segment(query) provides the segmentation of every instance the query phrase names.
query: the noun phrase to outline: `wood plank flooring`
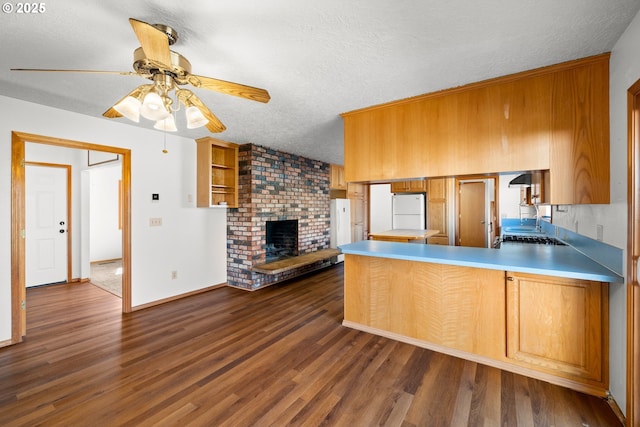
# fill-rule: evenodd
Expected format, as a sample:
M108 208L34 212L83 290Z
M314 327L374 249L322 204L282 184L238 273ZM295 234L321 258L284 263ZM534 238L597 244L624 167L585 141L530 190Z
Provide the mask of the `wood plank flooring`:
M338 265L304 277L251 293L226 287L123 316L120 299L88 283L35 288L27 290L28 335L24 343L0 349L0 426L340 426L617 426L621 425L604 400L528 378L387 339L342 327L342 265Z

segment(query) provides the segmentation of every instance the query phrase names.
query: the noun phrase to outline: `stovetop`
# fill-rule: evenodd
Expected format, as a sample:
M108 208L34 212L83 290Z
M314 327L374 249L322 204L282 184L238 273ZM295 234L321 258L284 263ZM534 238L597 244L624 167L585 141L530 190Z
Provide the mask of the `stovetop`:
M554 245L563 246L567 244L553 237L542 235L528 235L504 234L501 239L503 244L510 243L542 244L547 245Z

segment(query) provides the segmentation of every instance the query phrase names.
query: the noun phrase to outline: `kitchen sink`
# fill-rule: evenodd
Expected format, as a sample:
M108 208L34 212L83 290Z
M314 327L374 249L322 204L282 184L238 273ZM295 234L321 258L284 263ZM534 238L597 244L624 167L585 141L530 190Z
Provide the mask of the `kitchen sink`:
M505 232L512 233L542 233L541 231L534 226L517 226L513 227L505 227L503 231Z

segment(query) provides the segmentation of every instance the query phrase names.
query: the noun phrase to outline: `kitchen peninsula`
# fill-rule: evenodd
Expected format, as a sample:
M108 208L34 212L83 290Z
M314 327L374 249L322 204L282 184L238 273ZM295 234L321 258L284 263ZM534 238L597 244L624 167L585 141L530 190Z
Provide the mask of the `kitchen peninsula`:
M378 241L363 241L339 247L344 254L344 325L600 396L607 396L609 385L609 285L622 283L622 251L616 252L614 269L576 233L574 242L567 241L568 230L554 230L547 235L558 236L567 246L518 246L496 249L412 244ZM472 177L509 173L540 172L540 202L551 205L602 204L610 203L609 136L609 54L603 54L343 113L344 125L344 171L346 183L368 183ZM441 198L430 211L446 215Z
M340 247L345 256L345 288L344 325L354 328L543 380L599 396L605 396L608 389L608 283L622 283L622 277L592 260L570 246L525 245L508 249L493 249L410 244L378 241L361 241Z

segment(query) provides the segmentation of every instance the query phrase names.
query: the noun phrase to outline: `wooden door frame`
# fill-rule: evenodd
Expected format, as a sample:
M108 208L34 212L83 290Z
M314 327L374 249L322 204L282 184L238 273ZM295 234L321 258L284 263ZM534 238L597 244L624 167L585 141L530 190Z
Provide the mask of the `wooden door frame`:
M131 194L131 151L127 149L20 132L12 131L11 190L11 288L12 332L11 345L20 342L26 333L26 319L25 300L26 296L25 279L25 242L24 238L25 222L25 143L36 143L76 149L108 152L118 154L122 157L122 238L123 260L122 289L122 313L128 313L132 311L131 303L131 216L130 212Z
M634 426L640 424L640 284L633 279L638 277L638 260L640 256L640 79L628 89L628 189L628 217L627 272L626 282L627 296L627 345L626 418L627 426Z
M67 217L67 274L67 283L72 282L72 232L72 183L72 166L67 164L61 164L38 162L34 162L24 161L25 166L47 167L52 168L61 168L66 169L66 181L67 201L66 205ZM25 256L25 263L26 261L26 254Z
M455 221L454 246L459 246L460 215L460 183L468 181L480 181L493 180L494 184L494 190L495 212L496 222L499 221L500 216L499 207L499 193L498 189L499 185L499 175L471 175L465 176L455 177ZM492 226L496 236L499 229L499 224L493 223ZM493 242L487 242L489 248L492 246ZM493 222L492 218L488 219Z

